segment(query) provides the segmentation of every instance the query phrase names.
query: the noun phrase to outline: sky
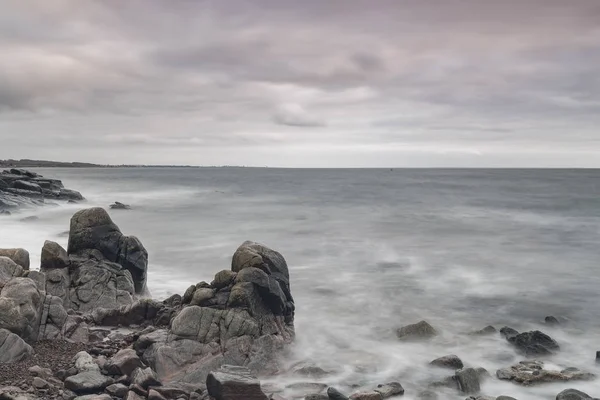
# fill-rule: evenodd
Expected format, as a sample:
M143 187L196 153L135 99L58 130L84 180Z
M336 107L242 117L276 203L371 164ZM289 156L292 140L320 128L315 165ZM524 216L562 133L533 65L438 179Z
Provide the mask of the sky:
M169 164L307 167L600 167L600 0L161 0L0 0L0 158L24 158L121 164Z

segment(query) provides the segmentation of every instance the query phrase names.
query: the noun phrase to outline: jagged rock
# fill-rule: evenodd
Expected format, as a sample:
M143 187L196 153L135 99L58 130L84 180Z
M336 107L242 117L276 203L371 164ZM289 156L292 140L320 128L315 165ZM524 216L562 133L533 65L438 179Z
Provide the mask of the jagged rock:
M575 389L566 389L558 394L556 397L556 400L583 400L592 399L592 397L585 393Z
M109 360L105 366L106 371L112 375L125 375L130 376L136 368L141 367L142 363L134 349L123 349L118 352Z
M145 400L145 398L134 391L129 391L125 397L124 400Z
M398 382L392 382L384 384L380 384L374 391L380 393L382 398L385 399L391 397L403 395L405 391L401 384Z
M519 351L528 356L550 355L559 350L560 348L557 342L549 336L540 331L532 331L518 334L510 341Z
M24 269L27 270L30 268L30 258L29 253L27 250L20 248L15 248L11 249L0 249L0 257L7 257L9 258Z
M0 329L0 364L7 363L12 363L24 360L32 354L34 350L17 335L5 329Z
M131 273L135 287L135 293L145 293L148 258L148 253L137 237L123 235L117 226L111 219L107 212L101 208L89 208L75 213L71 220L68 250L68 255L89 255L90 251L97 250L97 254L109 262L118 264Z
M115 383L106 387L105 391L112 396L119 397L117 398L122 398L126 395L128 391L128 387L123 384L119 383Z
M141 386L143 389L147 390L149 386L160 386L161 384L155 372L150 368L145 368L137 367L131 375L132 384Z
M437 335L437 331L428 323L425 321L421 321L417 323L405 326L397 330L397 335L399 339L404 340L422 340L429 339Z
M65 249L61 246L58 243L46 240L43 246L41 256L41 269L42 271L50 269L59 268L66 268L70 266L70 261L67 253Z
M480 392L480 380L479 373L475 369L471 368L465 368L460 370L456 371L455 375L455 379L458 385L459 390L464 393L468 394L472 394Z
M230 368L226 367L218 371L212 372L208 375L206 382L208 394L217 400L266 400L269 398L262 392L259 380L252 376L248 370L243 368Z
M559 382L581 380L585 381L592 380L597 377L593 374L581 371L575 368L570 368L560 371L544 369L544 363L540 361L524 361L508 368L500 369L496 372L496 376L502 380L508 380L526 386L540 383Z
M147 400L167 400L164 396L157 391L152 389L151 388L148 392L148 395Z
M443 368L447 368L457 370L455 369L460 369L464 367L462 360L458 356L454 355L448 355L443 357L438 358L430 362L430 365Z

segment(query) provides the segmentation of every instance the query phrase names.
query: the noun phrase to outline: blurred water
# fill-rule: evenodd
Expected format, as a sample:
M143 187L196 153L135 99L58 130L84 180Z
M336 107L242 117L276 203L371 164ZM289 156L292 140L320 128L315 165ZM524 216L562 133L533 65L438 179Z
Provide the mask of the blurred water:
M595 351L600 349L600 273L600 170L316 170L224 168L181 169L149 168L145 169L39 169L43 175L62 179L67 187L79 190L89 199L85 207L97 205L106 207L115 200L133 205L133 211L109 211L124 233L138 235L150 253L149 286L155 298L183 292L191 283L211 280L215 272L229 267L232 253L246 239L256 240L280 251L288 261L297 311L296 320L297 339L289 362L310 359L339 372L325 382L369 386L389 380L400 380L407 389L406 399L412 399L428 380L445 373L427 368L428 360L455 352L470 366L483 366L491 372L519 360L513 350L499 337L474 339L463 333L489 325L509 325L519 330L540 328L557 339L564 350L551 360L559 366L573 366L600 373L594 362ZM32 263L39 266L39 254L45 238L66 246L69 218L81 205L61 205L28 212L0 220L0 247L26 247L32 254ZM600 397L600 382L549 385L526 389L493 379L484 384L486 395L511 395L519 399L551 399L565 387L575 387ZM393 329L425 318L443 334L427 344L397 343ZM573 320L568 327L553 330L542 325L545 315L559 315ZM22 222L18 219L35 214L38 221ZM466 397L447 392L445 399L462 399Z

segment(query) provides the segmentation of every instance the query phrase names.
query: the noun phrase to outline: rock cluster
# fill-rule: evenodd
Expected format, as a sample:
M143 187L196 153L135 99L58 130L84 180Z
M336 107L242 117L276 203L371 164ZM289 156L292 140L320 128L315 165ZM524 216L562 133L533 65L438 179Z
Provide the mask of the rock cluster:
M44 205L46 200L82 201L85 198L77 191L64 188L62 181L55 179L45 178L37 173L21 169L14 168L0 173L0 214L10 214L12 210L22 207Z

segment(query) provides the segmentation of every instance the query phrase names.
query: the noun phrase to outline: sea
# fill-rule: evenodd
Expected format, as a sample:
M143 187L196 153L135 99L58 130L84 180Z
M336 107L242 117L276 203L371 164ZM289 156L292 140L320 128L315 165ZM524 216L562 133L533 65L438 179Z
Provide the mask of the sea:
M99 206L107 208L114 200L132 205L132 210L109 210L112 218L125 234L138 236L149 252L148 286L154 298L163 299L203 280L210 282L217 271L230 268L232 254L245 239L260 242L282 253L289 265L292 291L296 304L296 339L285 360L288 366L312 363L332 372L329 377L309 381L326 383L347 391L372 388L381 383L399 380L406 390L405 399L414 399L429 383L452 373L428 366L429 360L456 353L467 366L484 367L492 374L523 359L499 334L477 338L466 333L492 325L498 329L506 325L522 331L539 329L556 339L562 351L545 361L548 368L576 367L600 375L595 356L600 347L600 170L474 169L297 169L225 168L129 168L35 169L44 176L62 179L66 187L81 191L88 202L27 210L0 220L0 247L25 247L31 254L33 270L39 266L41 248L46 239L67 245L70 216L83 207ZM482 394L512 396L520 400L554 399L561 390L572 387L600 398L600 381L553 383L526 388L492 378L482 384ZM396 328L426 319L441 334L427 342L400 342L395 335ZM270 386L307 382L307 378L284 374L265 383ZM468 396L448 390L440 392L442 399L463 399ZM543 319L551 314L563 321L559 327L546 326ZM292 388L281 394L293 397ZM38 219L21 221L32 215Z

